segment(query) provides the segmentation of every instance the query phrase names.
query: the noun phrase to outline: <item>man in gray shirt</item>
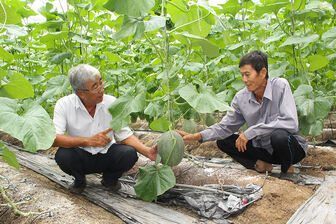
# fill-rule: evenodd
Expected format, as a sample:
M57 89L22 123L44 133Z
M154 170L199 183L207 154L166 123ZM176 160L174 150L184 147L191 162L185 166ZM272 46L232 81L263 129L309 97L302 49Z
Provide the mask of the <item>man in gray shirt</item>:
M259 51L254 51L245 55L240 61L239 66L243 81L246 87L238 92L233 99L231 105L234 111L228 111L221 121L198 133L192 134L179 131L185 142L217 140L217 144L219 148L245 167L249 169L254 169L260 172L272 171L272 164L281 164L281 172L286 173L291 165L300 161L305 157L307 150L307 142L299 134L297 112L295 102L288 81L282 78L268 78L268 69L267 56L263 53ZM248 129L239 135L234 133L246 122Z

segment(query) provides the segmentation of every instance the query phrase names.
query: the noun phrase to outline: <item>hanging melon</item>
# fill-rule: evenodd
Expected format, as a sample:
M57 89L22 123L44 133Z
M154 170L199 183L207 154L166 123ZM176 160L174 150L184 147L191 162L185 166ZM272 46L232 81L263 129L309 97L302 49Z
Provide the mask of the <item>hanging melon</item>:
M209 114L207 114L206 117L205 122L207 126L211 126L211 125L215 124L215 119L213 115Z
M184 142L181 136L181 135L174 131L169 131L162 134L158 141L158 152L161 157L161 161L164 165L168 159L169 158L167 165L171 166L175 166L179 164L181 161L183 157L184 153ZM176 142L175 144L174 146L174 142ZM170 159L169 157L170 154Z
M184 131L188 133L196 133L196 128L197 130L196 124L191 120L184 120L184 121L182 125L182 131Z

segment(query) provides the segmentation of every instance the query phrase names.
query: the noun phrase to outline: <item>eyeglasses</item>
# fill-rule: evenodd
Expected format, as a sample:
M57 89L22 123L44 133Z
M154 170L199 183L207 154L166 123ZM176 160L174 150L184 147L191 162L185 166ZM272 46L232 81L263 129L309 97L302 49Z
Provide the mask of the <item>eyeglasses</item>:
M105 85L104 81L100 81L99 85L95 88L90 90L86 89L81 91L85 91L93 93L98 93L103 87L104 89L104 83Z

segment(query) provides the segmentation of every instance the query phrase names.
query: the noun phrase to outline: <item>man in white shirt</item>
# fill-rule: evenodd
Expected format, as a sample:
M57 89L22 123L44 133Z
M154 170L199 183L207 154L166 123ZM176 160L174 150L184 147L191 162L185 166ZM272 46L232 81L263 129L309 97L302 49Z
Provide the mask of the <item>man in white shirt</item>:
M123 128L119 131L115 131L110 128L110 124L112 117L108 110L109 106L117 99L112 96L104 94L104 84L99 72L96 68L85 64L81 64L69 70L68 78L75 93L57 100L54 110L54 123L56 130L56 138L53 145L59 147L55 157L56 162L63 171L68 174L74 176L75 180L73 185L70 190L72 193L82 193L86 185L85 174L98 173L103 173L101 184L113 191L120 189L120 184L118 180L122 173L132 168L138 158L137 151L152 160L156 160L157 152L156 146L150 148L141 143L128 127ZM117 139L121 144L116 144Z

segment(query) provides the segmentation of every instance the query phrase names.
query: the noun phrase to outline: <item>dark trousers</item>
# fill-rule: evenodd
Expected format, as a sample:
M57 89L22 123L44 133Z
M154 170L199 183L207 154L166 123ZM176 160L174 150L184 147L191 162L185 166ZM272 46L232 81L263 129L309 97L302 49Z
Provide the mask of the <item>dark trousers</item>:
M136 162L138 158L136 150L132 147L126 145L118 144L113 144L108 150L106 154L99 153L94 155L80 148L64 148L60 147L56 153L55 158L56 163L58 164L62 171L70 175L75 177L75 186L83 183L84 178L86 174L99 173L103 173L103 180L108 183L112 183L118 180L118 178L122 176L122 174L132 168Z
M240 136L234 134L227 138L222 140L218 140L217 143L218 147L224 152L232 157L233 159L241 164L248 169L254 169L254 166L257 160L261 160L269 163L276 164L281 164L281 172L286 173L288 169L291 165L296 163L300 161L305 157L305 153L295 137L285 130L281 129L277 129L272 133L271 138L271 143L273 150L273 154L268 153L266 149L261 148L257 148L252 145L252 141L248 141L247 146L247 150L243 152L239 152L235 145L236 139Z

